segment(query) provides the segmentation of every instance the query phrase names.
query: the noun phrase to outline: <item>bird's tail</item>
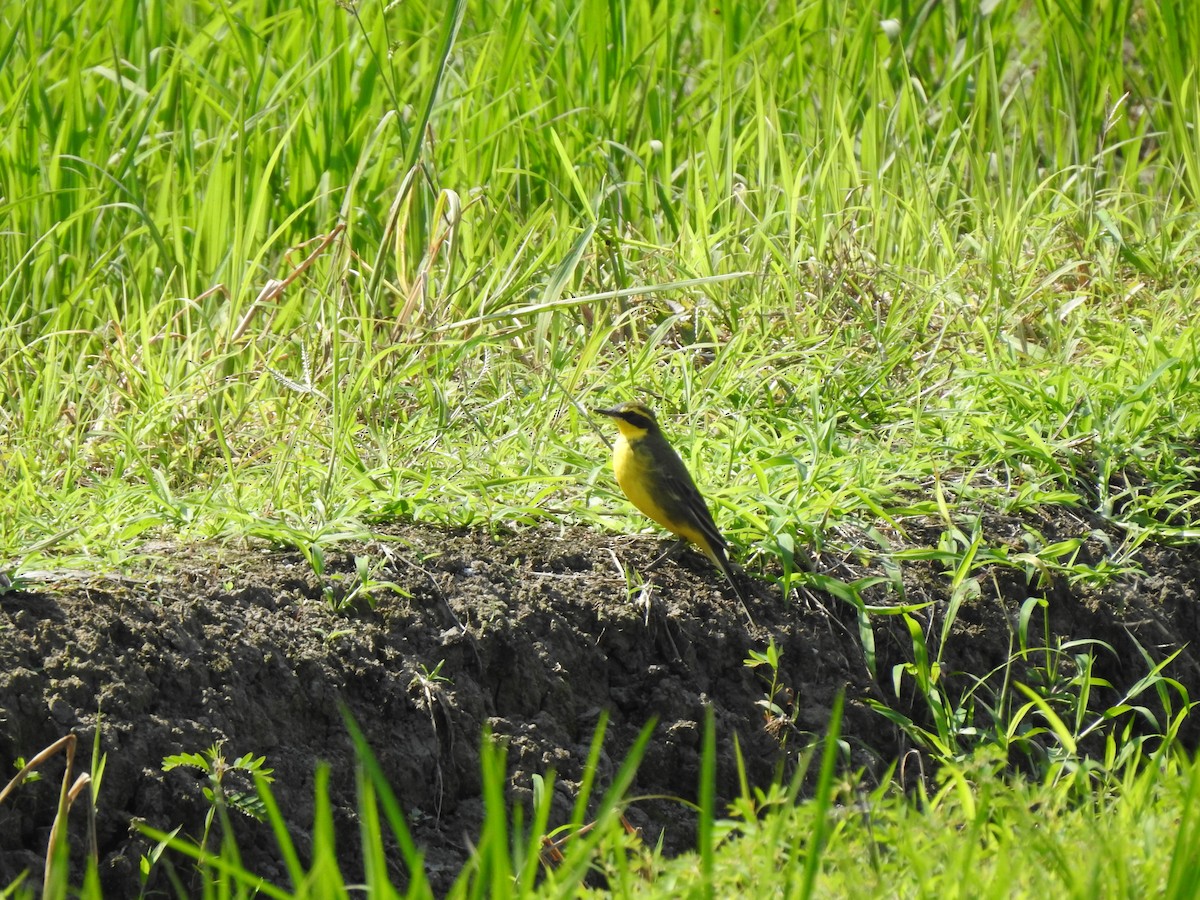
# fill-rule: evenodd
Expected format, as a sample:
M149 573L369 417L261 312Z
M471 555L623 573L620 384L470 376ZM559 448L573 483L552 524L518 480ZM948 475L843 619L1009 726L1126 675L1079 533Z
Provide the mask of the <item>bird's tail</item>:
M709 545L707 543L701 548L714 564L724 575L734 590L751 625L756 625L748 605L746 595L736 577L733 565L729 559L724 548L719 545Z

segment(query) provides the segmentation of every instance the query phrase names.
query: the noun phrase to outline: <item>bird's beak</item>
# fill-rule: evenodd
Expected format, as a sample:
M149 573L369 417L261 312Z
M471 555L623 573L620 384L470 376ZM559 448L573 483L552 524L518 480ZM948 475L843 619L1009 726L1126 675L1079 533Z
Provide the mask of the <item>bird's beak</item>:
M593 412L613 418L620 418L621 416L619 409L615 408L605 409L597 408L593 408Z

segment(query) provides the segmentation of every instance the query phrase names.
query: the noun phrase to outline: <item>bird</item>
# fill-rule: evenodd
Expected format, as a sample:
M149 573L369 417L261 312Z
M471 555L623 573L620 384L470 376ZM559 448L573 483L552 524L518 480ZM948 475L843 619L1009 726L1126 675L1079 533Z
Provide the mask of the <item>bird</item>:
M745 596L735 577L727 553L727 543L717 527L706 503L681 457L668 441L650 408L639 401L628 401L607 409L595 409L596 413L614 419L620 433L612 457L617 482L630 501L646 516L684 541L694 543L726 577L746 612L750 616Z

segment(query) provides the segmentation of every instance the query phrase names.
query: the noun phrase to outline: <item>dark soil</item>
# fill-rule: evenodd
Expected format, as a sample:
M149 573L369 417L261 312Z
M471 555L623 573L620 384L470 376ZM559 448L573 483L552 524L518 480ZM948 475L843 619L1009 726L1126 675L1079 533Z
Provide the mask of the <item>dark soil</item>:
M623 572L643 572L664 544L579 530L529 530L502 537L413 526L395 529L375 543L328 555L324 582L297 553L207 547L159 548L138 571L117 577L46 575L0 595L0 768L8 773L68 732L79 736L78 766L88 767L97 723L106 760L96 813L102 878L108 897L137 896L139 858L151 845L131 824L140 820L199 839L207 806L200 773L184 768L163 773L164 756L221 746L226 757L263 756L274 773L274 793L302 857L311 831L316 767L326 762L344 872L358 872L354 749L343 721L343 708L357 721L406 811L436 889L446 888L463 863L482 818L478 748L485 727L506 741L512 801L529 799L532 774L558 772L551 826L567 821L593 734L603 714L610 716L597 779L601 791L648 720L658 722L632 793L695 800L705 709L712 708L717 728L719 797L736 794L735 733L754 783L766 784L825 728L837 692L846 691L843 733L853 750L848 765L876 773L913 745L868 703L873 698L928 726L928 711L907 679L900 699L892 691L893 666L913 660L912 640L901 616L872 613L877 678L868 671L853 604L805 587L786 602L761 585L750 625L733 594L703 558L690 551L652 571L649 590L630 592ZM941 664L951 696L1013 656L1022 604L1043 597L1051 647L1061 640L1095 638L1095 675L1114 687L1093 694L1092 707L1103 710L1149 670L1143 651L1156 661L1184 648L1167 672L1200 697L1200 666L1190 647L1200 635L1196 607L1200 560L1195 552L1146 544L1122 573L1099 586L1029 566L985 566L957 613ZM0 806L0 888L27 869L30 884L38 883L62 771L60 756ZM1124 534L1073 510L1053 510L1015 518L989 515L980 522L985 547L1021 554L1031 543L1084 539L1075 564L1093 566L1118 558ZM910 561L864 593L868 605L931 604L913 613L935 649L950 595L950 575L937 561ZM865 548L883 538L895 549L937 546L945 527L922 520L871 533L841 529L828 537L856 550L820 555L816 570L845 582L886 572ZM692 846L694 815L682 801L636 800L627 815L648 841L675 852ZM795 729L768 728L763 716L764 672L743 662L771 638L783 649L781 680L794 693ZM237 818L238 843L247 869L286 884L269 826ZM1014 664L1012 675L1034 684L1073 674L1070 653L1047 662L1044 654ZM356 585L355 556L403 593L381 588L335 613L327 593L343 599ZM86 848L86 803L71 812L72 855L78 861ZM1039 607L1031 642L1045 645L1047 632ZM171 893L160 863L150 887ZM176 872L187 882L188 863L176 857Z

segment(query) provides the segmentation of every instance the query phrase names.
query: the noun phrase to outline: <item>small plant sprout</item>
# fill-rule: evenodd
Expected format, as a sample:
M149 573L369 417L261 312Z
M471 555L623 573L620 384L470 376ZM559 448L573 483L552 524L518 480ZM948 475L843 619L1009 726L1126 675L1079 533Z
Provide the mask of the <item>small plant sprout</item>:
M418 693L417 706L423 708L428 715L433 735L437 739L442 736L439 729L438 720L435 710L442 708L443 716L447 715L444 705L443 687L452 683L450 679L440 674L445 662L444 658L438 662L431 671L422 664L418 666L418 670L410 681L409 689ZM434 816L440 820L444 778L439 757L435 762L435 782L437 786L437 796ZM448 734L452 737L453 732L448 730Z
M236 759L228 759L222 751L223 742L218 742L201 753L187 753L171 755L164 758L162 768L165 773L178 768L191 768L205 774L207 783L202 792L209 805L200 847L206 849L214 820L218 815L225 821L226 810L231 808L242 814L260 821L264 819L265 809L261 800L252 788L232 790L226 781L232 776L240 775L272 782L273 770L265 766L265 757L255 757L250 752Z
M388 592L406 595L405 591L395 582L380 579L376 576L387 564L386 559L373 559L366 555L354 555L355 573L345 578L349 583L349 590L334 605L335 611L340 611L351 607L356 601L360 600L373 610L380 595Z
M755 703L763 710L765 729L782 747L786 746L788 735L794 730L799 711L796 705L793 691L781 682L779 668L782 651L771 637L765 651L751 651L743 663L748 669L767 669L758 673L767 688L766 695Z

